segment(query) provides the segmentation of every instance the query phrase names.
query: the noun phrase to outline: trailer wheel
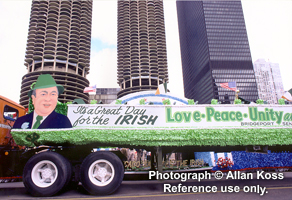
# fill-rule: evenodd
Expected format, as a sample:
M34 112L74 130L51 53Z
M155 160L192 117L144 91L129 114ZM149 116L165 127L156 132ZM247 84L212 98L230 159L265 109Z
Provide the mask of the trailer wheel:
M44 152L35 155L29 159L24 168L23 175L23 182L26 188L31 195L36 196L51 196L57 193L67 185L70 181L72 172L71 165L68 160L61 155L57 153L53 152Z
M120 160L118 156L111 152L95 152L87 156L82 163L80 173L81 171L81 182L83 186L90 194L97 195L104 195L113 193L120 185L123 179L124 175L124 169L122 161Z

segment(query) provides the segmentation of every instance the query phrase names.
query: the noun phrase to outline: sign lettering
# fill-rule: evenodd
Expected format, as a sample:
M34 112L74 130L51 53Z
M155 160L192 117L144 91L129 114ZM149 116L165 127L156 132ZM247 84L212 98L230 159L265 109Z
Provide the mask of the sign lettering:
M285 105L259 105L255 106L245 105L219 105L171 106L141 105L142 106L120 105L102 105L104 106L90 104L86 105L80 105L72 104L68 106L68 117L73 125L73 127L108 128L160 128L164 129L183 128L189 128L193 129L198 128L221 128L264 127L292 127L292 107Z

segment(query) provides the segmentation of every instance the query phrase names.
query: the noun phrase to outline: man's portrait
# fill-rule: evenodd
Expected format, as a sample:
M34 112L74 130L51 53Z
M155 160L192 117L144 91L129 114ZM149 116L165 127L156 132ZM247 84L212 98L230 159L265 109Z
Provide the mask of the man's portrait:
M60 85L56 84L56 83L52 76L48 74L41 74L38 78L33 88L29 91L28 95L32 100L34 107L34 111L28 114L17 119L13 127L15 129L43 129L66 128L72 128L70 120L65 116L54 111L57 105L58 100L58 96L63 93L64 87Z

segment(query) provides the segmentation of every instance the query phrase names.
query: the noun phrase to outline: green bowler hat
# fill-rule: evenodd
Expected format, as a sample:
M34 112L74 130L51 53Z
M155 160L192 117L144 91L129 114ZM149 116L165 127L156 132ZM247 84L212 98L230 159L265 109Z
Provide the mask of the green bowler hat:
M31 97L33 90L45 88L55 87L56 86L58 90L59 94L59 95L63 93L64 89L65 88L61 85L56 84L56 83L53 77L49 74L44 74L40 75L35 83L35 85L33 87L28 93L29 98L31 98Z

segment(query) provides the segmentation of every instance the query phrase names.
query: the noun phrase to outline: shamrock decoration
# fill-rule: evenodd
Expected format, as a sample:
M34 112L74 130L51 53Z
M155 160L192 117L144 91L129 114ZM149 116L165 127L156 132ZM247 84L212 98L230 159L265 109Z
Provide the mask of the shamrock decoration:
M139 102L140 105L145 105L146 99L141 99Z
M234 104L241 104L241 100L239 99L235 99L234 102Z
M281 99L278 100L279 105L285 105L285 100L281 98Z
M41 137L36 133L31 134L33 135L27 135L26 138L27 141L30 142L34 143L36 145L37 140Z
M264 101L261 99L259 99L255 101L257 102L255 103L260 104L264 104Z
M169 99L162 99L163 101L162 100L163 105L170 105L171 103Z
M193 99L188 99L188 105L195 105L195 103Z
M122 104L122 100L117 99L115 104Z
M211 102L212 105L217 105L218 104L218 100L216 99L212 99Z
M92 100L91 99L90 104L97 104L97 100Z

